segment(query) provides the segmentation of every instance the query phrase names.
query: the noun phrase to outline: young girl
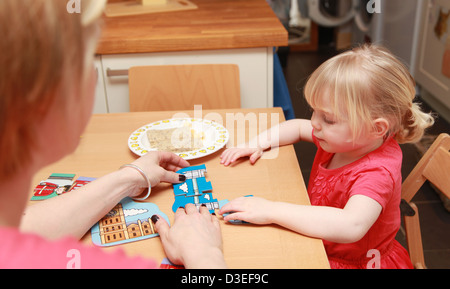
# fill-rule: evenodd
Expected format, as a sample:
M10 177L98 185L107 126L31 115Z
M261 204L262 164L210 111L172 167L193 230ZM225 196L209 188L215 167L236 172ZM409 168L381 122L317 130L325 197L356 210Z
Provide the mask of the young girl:
M304 206L270 201L255 197L236 199L224 206L219 213L233 212L225 220L239 219L256 224L275 223L305 235L323 239L331 268L413 268L407 252L394 238L400 226L401 175L402 153L398 143L415 142L421 138L425 129L434 123L432 116L422 112L417 104L412 102L415 96L415 83L405 66L384 48L373 45L365 45L334 57L323 64L311 76L305 87L305 98L313 110L311 120L296 119L279 124L279 139L267 140L268 131L263 133L251 143L239 148L226 149L221 157L221 163L227 166L242 157L249 156L251 163L255 163L265 150L277 145L291 144L301 140L313 142L318 147L308 186L308 192L312 206Z

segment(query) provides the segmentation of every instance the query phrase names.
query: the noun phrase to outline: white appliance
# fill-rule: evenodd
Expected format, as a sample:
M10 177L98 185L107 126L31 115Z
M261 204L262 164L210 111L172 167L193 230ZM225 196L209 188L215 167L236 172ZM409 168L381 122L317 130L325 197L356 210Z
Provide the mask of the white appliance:
M357 27L362 31L368 32L371 22L371 15L367 11L373 12L380 8L374 6L370 1L364 0L342 0L338 1L334 0L307 0L308 15L313 21L322 26L329 27L336 27L354 21ZM339 13L337 15L333 15L327 12L327 5L330 5L330 2L338 6Z
M329 15L325 9L323 9L326 4L327 3L319 0L308 0L308 14L311 19L318 24L323 26L330 27L334 27L339 26L348 22L354 19L357 14L358 16L358 11L360 7L360 0L351 0L351 5L349 9L342 15L339 16Z
M414 72L417 83L422 87L421 96L428 103L443 117L450 122L450 1L446 0L420 0L418 7L418 19L419 27L416 39L417 47L415 55L415 59Z
M369 36L373 43L384 45L391 50L394 54L405 62L411 69L412 74L414 70L415 61L414 56L416 44L415 43L420 24L417 19L418 15L418 7L420 0L380 0L379 3L380 8L378 13L372 13L372 25L367 33L356 28L353 29L354 36L353 43L362 43L365 35Z
M409 66L411 73L418 84L418 94L444 118L450 122L450 76L445 75L446 63L450 67L450 60L444 56L450 57L450 0L380 0L380 13L373 13L372 26L368 32L363 32L357 28L353 28L353 43L362 43L365 34L369 35L373 43L381 44L387 47L399 58ZM435 29L438 25L440 12L444 15L449 14L448 18L441 22L442 29L447 30L437 37Z

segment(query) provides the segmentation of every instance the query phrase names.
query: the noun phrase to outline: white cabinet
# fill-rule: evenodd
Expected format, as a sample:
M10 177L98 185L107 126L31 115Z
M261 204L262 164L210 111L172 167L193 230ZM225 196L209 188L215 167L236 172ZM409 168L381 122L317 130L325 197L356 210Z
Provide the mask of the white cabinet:
M136 54L127 54L105 55L98 56L96 63L97 68L100 67L102 72L99 76L99 83L97 87L96 104L94 113L100 113L107 112L111 113L128 112L129 108L128 77L127 72L129 68L135 66L158 65L195 64L225 64L230 63L239 65L241 92L241 106L244 108L264 108L273 106L273 50L270 46L260 48L252 48L196 51L171 52Z

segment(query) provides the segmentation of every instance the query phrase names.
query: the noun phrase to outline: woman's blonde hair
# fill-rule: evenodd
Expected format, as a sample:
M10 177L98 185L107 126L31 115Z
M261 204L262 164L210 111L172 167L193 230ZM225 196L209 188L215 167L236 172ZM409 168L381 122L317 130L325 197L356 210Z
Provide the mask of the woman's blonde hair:
M86 71L92 63L98 31L96 20L102 11L105 0L84 0L78 2L81 6L81 13L69 13L68 1L54 0L0 0L0 34L2 38L0 44L0 181L16 173L19 169L28 165L31 158L31 152L35 144L35 135L40 133L35 126L46 114L50 105L56 103L69 112L69 108L65 107L65 97L69 91L81 92L86 76ZM58 131L55 135L49 136L49 143L53 137L57 137Z
M422 112L419 105L413 102L415 95L415 82L405 65L400 62L391 52L380 46L366 44L336 56L323 63L310 77L306 85L304 92L307 102L314 108L320 108L324 97L328 97L337 117L348 121L356 139L363 131L373 129L374 119L383 118L389 122L389 130L388 135L392 135L400 143L415 142L421 139L425 129L434 123L433 117L429 114Z

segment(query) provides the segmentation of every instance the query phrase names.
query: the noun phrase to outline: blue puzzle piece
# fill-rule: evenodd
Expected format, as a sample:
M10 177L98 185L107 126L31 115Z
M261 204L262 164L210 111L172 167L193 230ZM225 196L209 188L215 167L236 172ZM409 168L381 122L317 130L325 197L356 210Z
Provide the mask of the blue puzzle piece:
M174 184L173 188L175 200L172 209L174 213L180 207L185 207L189 203L195 204L198 208L204 203L212 214L214 210L219 208L219 204L217 200L213 198L212 193L211 194L212 188L211 183L206 181L205 175L206 171L206 167L203 163L203 165L184 168L176 172L181 174L185 174L186 178L186 182L179 184Z

